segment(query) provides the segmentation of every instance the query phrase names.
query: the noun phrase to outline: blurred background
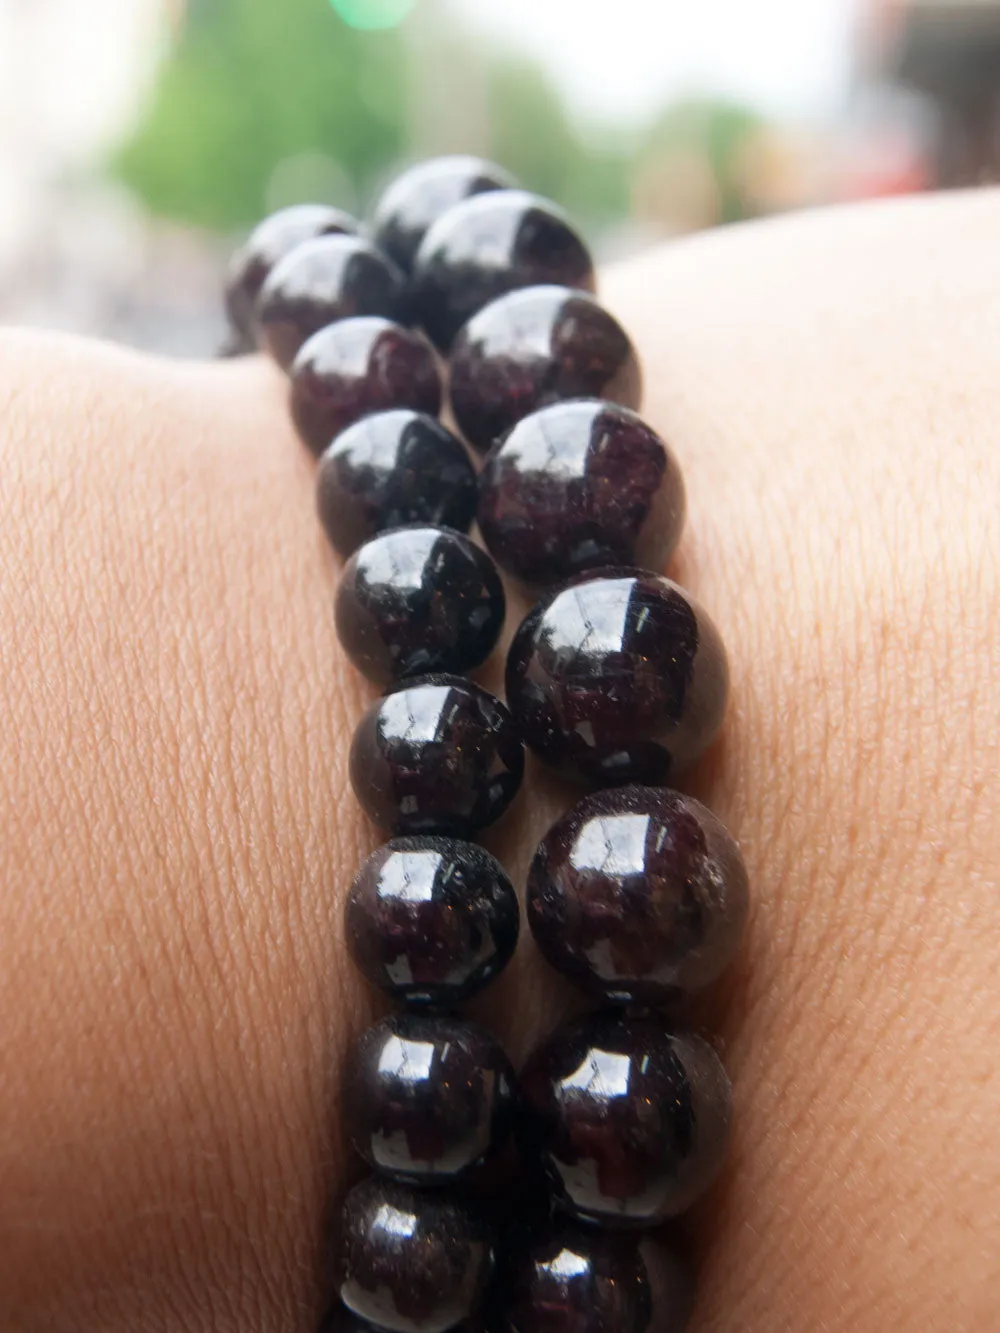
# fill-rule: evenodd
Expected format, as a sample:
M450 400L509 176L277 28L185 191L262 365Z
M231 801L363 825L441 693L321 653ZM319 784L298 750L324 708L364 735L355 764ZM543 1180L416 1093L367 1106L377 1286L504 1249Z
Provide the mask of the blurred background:
M601 258L618 258L666 237L818 203L985 182L1000 176L1000 0L569 0L0 0L0 320L75 329L183 355L210 355L223 337L219 290L226 255L250 224L275 207L311 198L363 212L395 166L434 152L466 151L497 159L530 187L570 208Z

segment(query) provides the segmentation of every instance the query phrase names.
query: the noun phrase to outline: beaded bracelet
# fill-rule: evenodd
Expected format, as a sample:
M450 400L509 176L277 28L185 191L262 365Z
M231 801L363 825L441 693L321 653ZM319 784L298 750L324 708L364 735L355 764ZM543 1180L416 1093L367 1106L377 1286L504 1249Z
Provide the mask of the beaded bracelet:
M594 269L586 248L561 212L478 159L448 157L408 170L381 198L368 236L343 212L315 205L285 210L262 223L233 262L226 298L236 339L265 348L290 374L292 415L301 440L319 457L318 512L332 545L347 561L335 601L337 631L350 661L387 692L362 717L351 745L350 778L364 812L393 837L361 866L347 899L347 947L364 976L403 1007L364 1033L344 1093L351 1143L374 1174L351 1190L342 1209L338 1328L406 1333L677 1333L688 1321L692 1287L685 1265L654 1230L689 1207L719 1171L729 1136L731 1087L712 1046L667 1017L677 1000L712 983L735 956L748 912L748 879L736 843L703 804L668 787L711 743L722 722L729 680L725 652L714 625L687 592L660 575L680 538L685 506L680 469L662 439L637 417L642 377L629 337L593 297ZM457 1012L511 960L518 938L519 900L498 861L470 839L506 811L523 781L523 744L559 772L596 787L546 833L531 863L526 894L527 922L546 961L600 1002L597 1012L559 1027L516 1076L495 1037ZM506 704L465 677L489 658L503 629L506 596L494 563L541 598L513 636L506 667ZM489 1164L501 1161L509 1184L498 1207L490 1182ZM443 362L457 436L440 422ZM489 556L465 536L476 518ZM487 455L478 480L465 445Z

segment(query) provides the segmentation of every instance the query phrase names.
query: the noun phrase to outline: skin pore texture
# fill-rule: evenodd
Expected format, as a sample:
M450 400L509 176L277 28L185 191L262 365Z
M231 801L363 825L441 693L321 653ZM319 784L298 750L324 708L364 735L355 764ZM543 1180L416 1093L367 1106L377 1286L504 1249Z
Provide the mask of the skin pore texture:
M723 738L689 783L743 844L754 901L743 955L701 1016L734 1077L736 1137L729 1170L689 1220L702 1289L693 1333L986 1333L1000 1307L1000 578L1000 194L987 193L816 214L718 234L654 252L603 276L603 298L636 340L646 371L645 417L669 440L685 471L690 517L672 573L710 610L731 652L732 700ZM313 462L291 433L283 377L260 358L211 366L174 363L57 336L11 330L0 333L0 1319L6 1333L312 1333L322 1297L323 1238L349 1170L336 1097L341 1064L374 1001L345 956L341 904L357 863L377 841L348 790L347 757L353 726L373 693L337 647L331 604L338 569L314 518ZM511 973L476 1006L519 1059L571 1000L526 939ZM534 842L573 797L530 766L524 796L486 841L521 885Z

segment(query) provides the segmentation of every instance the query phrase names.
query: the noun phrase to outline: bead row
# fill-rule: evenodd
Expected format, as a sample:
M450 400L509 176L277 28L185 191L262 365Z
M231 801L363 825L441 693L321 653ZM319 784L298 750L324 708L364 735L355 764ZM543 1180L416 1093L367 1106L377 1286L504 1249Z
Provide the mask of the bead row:
M728 1142L730 1084L711 1046L656 1012L715 980L736 953L747 912L747 877L736 845L705 806L664 786L702 754L721 724L729 681L725 653L713 623L687 593L660 575L684 523L684 488L674 455L638 415L642 374L627 334L593 297L594 269L586 248L561 213L478 159L446 158L407 171L379 202L370 236L340 211L306 205L265 221L233 262L227 298L236 339L265 347L290 374L292 416L302 440L319 458L318 513L333 546L347 561L334 605L338 634L350 661L386 692L361 719L350 752L351 783L368 817L393 836L360 869L347 899L347 946L365 977L404 1007L363 1034L344 1094L353 1147L376 1174L349 1192L343 1211L342 1327L405 1333L654 1333L681 1330L691 1305L686 1267L647 1232L687 1208L716 1176ZM526 916L543 957L603 1006L544 1040L516 1079L496 1039L458 1013L510 960L518 938L518 898L498 862L470 839L506 811L522 783L525 743L551 767L598 787L549 830L531 863ZM503 629L506 596L495 565L542 597L515 634L507 660L506 704L465 677L489 658ZM514 1126L524 1185L508 1196L502 1246L488 1184L490 1163L508 1162ZM439 356L447 356L449 407L464 442L487 457L478 479L462 441L437 419L444 397ZM475 517L490 556L465 536Z

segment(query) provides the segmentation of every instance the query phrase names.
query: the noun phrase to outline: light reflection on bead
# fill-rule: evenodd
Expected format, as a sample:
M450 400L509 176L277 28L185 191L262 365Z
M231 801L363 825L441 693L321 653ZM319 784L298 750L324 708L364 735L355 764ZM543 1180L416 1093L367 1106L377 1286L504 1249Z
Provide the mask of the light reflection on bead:
M357 316L379 316L395 322L406 323L409 309L402 276L392 263L361 237L337 235L320 237L298 245L271 270L260 291L254 315L261 344L284 369L289 367L303 344L317 331L332 323Z
M466 199L443 214L428 230L416 255L411 289L416 315L435 344L447 351L462 325L481 308L506 291L549 283L593 292L595 280L593 264L586 247L561 210L544 200L520 190L501 190Z
M356 317L330 324L312 335L299 350L291 369L291 414L300 438L315 455L322 455L344 430L370 414L398 408L409 409L433 416L440 407L441 381L433 353L423 336L379 316Z
M230 265L226 287L226 305L232 327L243 337L252 340L254 333L254 311L261 288L274 267L299 245L322 235L355 235L360 227L357 220L341 210L327 205L301 204L280 210L262 221L235 254Z
M505 1333L683 1333L690 1316L694 1286L692 1275L680 1257L652 1238L610 1233L564 1221L547 1227L512 1258L503 1279L507 1299L503 1326Z
M604 786L640 782L660 785L679 775L703 753L721 727L728 691L728 664L723 644L711 620L688 593L668 580L643 571L609 570L579 577L541 601L517 630L507 656L506 697L522 736L539 757L569 777Z
M458 677L435 675L404 684L374 705L362 719L355 734L350 760L351 781L362 808L377 825L398 833L440 833L462 839L497 820L518 792L523 774L523 749L508 709L486 690Z
M590 294L564 287L545 285L516 290L496 299L473 316L458 334L449 361L449 387L452 410L462 435L479 451L487 450L518 422L546 404L589 397L638 409L641 397L641 375L636 354L623 328Z
M748 914L748 877L737 845L714 815L695 799L667 789L631 786L602 791L585 798L554 824L539 844L528 875L527 912L536 941L549 963L571 979L611 1000L662 1003L715 981L736 954Z
M516 894L502 867L487 851L473 843L439 837L397 838L374 851L358 872L347 902L346 935L352 958L370 982L407 1004L453 1005L465 1001L489 984L509 962L516 946L519 929L519 908Z
M732 1089L713 1048L696 1036L669 1033L657 1019L609 1013L565 1024L536 1050L521 1073L520 1086L527 1119L526 1135L532 1150L539 1152L557 1186L562 1206L581 1218L615 1226L652 1226L688 1208L716 1176L728 1148Z
M462 674L478 667L489 657L503 628L506 595L491 558L460 533L430 526L410 526L377 536L354 554L343 572L336 596L335 614L339 640L355 666L377 684L434 672Z
M527 585L548 587L602 566L640 566L657 573L666 565L681 535L685 513L685 494L678 464L659 436L627 408L591 399L548 406L521 421L490 454L480 476L479 522L484 541L499 565Z
M451 1182L503 1146L510 1129L513 1111L513 1072L497 1040L477 1025L441 1015L413 1013L387 1017L363 1034L346 1083L348 1119L353 1145L369 1164L386 1174L426 1185Z
M413 165L390 184L376 206L373 219L373 232L376 243L404 272L410 272L418 248L430 226L449 209L469 197L499 189L515 188L515 182L509 174L493 164L478 158L465 156L443 156Z
M344 1269L340 1298L351 1311L390 1333L447 1333L479 1307L494 1266L493 1238L481 1216L457 1197L441 1190L421 1191L385 1179L373 1178L353 1188L345 1202L342 1218Z
M466 534L474 516L477 495L475 473L463 446L447 429L429 415L409 409L397 409L370 414L341 432L322 456L317 476L317 505L320 518L331 544L342 556L350 556L361 544L384 531L412 523L444 525Z

